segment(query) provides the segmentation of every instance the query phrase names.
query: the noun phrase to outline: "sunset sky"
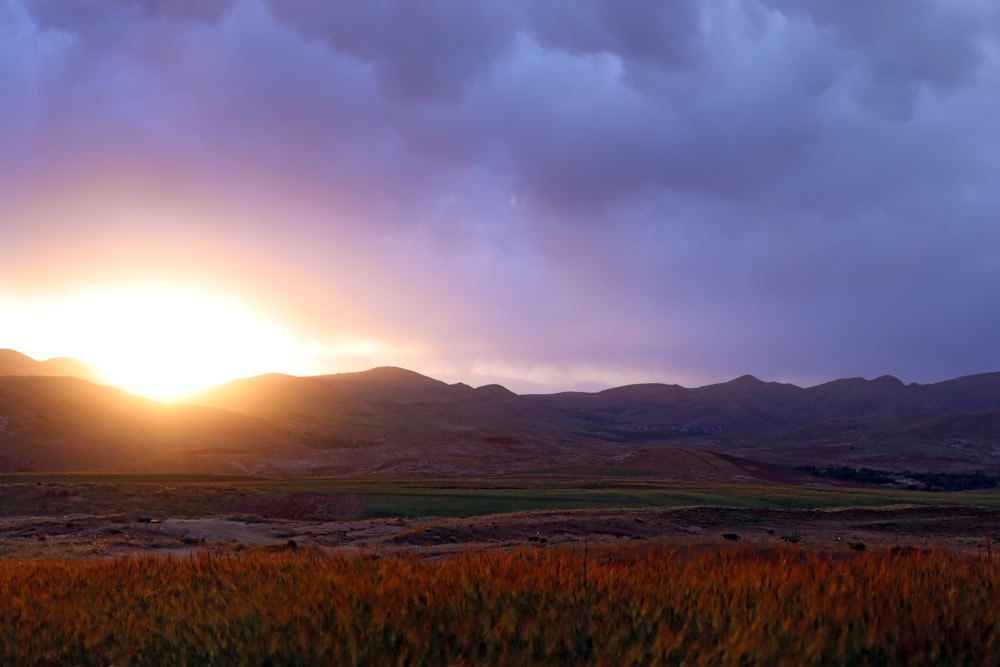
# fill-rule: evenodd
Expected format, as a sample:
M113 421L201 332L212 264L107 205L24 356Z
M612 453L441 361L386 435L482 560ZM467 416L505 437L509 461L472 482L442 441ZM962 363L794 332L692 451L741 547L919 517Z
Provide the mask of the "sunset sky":
M807 386L840 377L894 374L906 382L930 382L1000 368L1000 5L994 0L673 0L464 0L315 2L303 0L0 0L0 344L40 359L71 355L96 364L112 380L135 389L168 373L179 393L187 376L203 383L272 371L311 375L395 364L449 381L502 382L517 391L595 388L646 380L697 386L748 374Z

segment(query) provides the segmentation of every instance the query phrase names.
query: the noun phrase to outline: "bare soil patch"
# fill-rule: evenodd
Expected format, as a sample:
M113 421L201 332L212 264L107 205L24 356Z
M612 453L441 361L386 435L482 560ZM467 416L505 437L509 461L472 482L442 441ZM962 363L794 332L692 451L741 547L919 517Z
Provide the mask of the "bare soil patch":
M152 553L182 555L207 549L226 554L252 549L314 548L359 551L374 554L406 549L432 557L467 549L501 549L527 546L548 547L574 547L585 541L594 545L610 545L642 540L697 549L738 543L764 547L781 546L835 553L868 548L901 549L945 548L965 552L993 553L995 541L1000 540L1000 510L962 507L894 507L878 509L788 510L695 507L671 509L530 511L455 519L436 518L332 521L271 518L127 518L120 515L10 516L0 519L0 557L61 557L84 558Z

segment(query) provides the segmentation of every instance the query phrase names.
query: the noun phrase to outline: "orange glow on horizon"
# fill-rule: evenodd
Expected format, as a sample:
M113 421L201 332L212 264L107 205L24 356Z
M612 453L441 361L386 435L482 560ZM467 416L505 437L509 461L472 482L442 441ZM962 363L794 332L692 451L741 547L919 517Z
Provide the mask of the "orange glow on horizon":
M29 354L42 349L40 357L71 356L91 364L106 383L158 400L178 400L210 386L238 378L270 372L308 373L300 346L292 335L242 303L201 289L159 285L134 285L89 289L40 304L8 308L14 327L14 348Z

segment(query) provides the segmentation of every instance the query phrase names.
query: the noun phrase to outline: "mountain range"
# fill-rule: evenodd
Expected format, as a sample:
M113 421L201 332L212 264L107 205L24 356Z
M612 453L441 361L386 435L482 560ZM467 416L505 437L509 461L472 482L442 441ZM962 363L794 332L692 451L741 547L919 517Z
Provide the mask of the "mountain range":
M285 474L479 475L513 473L586 474L590 471L710 478L719 470L734 478L752 469L757 477L776 474L767 466L846 465L893 469L1000 472L1000 373L985 373L932 384L905 384L893 377L842 379L808 388L744 377L695 389L665 384L636 384L601 391L518 395L497 384L478 387L447 383L400 368L378 368L364 372L305 377L273 374L238 380L214 387L192 398L191 405L163 405L94 383L85 364L71 360L36 361L12 351L0 351L0 470L171 470Z
M17 351L6 349L0 349L0 376L17 375L23 376L74 377L95 382L99 381L99 374L86 363L67 357L62 357L39 361Z

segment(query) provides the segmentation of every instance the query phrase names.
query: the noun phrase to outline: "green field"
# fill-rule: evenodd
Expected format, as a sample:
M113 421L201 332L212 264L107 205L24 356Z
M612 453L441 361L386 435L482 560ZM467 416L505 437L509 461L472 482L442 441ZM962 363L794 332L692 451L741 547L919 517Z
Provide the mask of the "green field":
M782 509L886 506L895 505L936 505L1000 507L1000 493L932 493L890 490L723 484L703 484L684 482L630 482L626 480L463 480L370 480L318 479L255 483L257 488L283 492L331 492L359 494L364 497L366 518L436 516L461 517L529 510L600 509L703 506Z
M201 506L196 499L184 506L186 515L210 515L225 508L213 508L214 490L241 490L249 493L282 496L295 493L360 495L364 500L363 518L420 517L424 516L461 517L530 510L661 508L692 506L789 509L851 507L875 507L897 505L937 505L1000 508L1000 492L936 493L865 488L752 485L616 479L450 479L428 480L366 478L267 479L263 478L189 475L13 474L0 476L0 515L26 513L31 509L23 503L40 494L27 494L29 486L87 489L92 495L104 487L132 497L164 492L171 489L205 490Z

